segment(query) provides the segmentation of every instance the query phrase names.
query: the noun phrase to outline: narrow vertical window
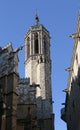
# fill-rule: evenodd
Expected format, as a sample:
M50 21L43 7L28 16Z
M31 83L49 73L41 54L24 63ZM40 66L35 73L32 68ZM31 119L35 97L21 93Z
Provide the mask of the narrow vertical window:
M44 50L44 54L46 54L46 37L44 37L44 48L43 46Z
M38 34L36 32L35 37L35 47L34 45L35 54L38 54L39 50L38 39Z
M30 40L28 36L27 41L27 58L29 58L30 54Z
M44 41L44 54L46 54L46 41Z

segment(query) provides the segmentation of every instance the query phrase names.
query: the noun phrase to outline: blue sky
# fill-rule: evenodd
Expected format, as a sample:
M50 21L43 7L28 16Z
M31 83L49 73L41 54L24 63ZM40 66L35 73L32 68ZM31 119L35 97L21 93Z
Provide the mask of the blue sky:
M66 125L60 118L60 109L64 106L60 105L65 101L65 93L64 93L61 91L67 87L68 74L69 73L65 71L65 68L69 67L72 53L73 43L74 43L73 39L72 39L68 36L76 31L77 20L78 16L78 11L80 7L80 0L44 0L1 0L0 3L0 46L3 46L10 42L14 43L13 44L13 47L16 48L24 44L24 40L25 34L29 27L35 23L35 20L36 8L40 19L40 24L42 24L49 30L51 38L51 49L52 69L52 90L54 103L53 106L53 110L55 114L55 130L68 130L66 129ZM24 77L24 50L20 52L19 53L19 72L21 77Z

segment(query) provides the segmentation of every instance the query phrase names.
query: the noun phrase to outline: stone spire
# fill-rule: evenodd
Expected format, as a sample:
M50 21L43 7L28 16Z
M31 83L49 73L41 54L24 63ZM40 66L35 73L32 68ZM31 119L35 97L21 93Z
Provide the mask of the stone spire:
M39 25L39 18L36 12L35 20L35 24L38 25Z

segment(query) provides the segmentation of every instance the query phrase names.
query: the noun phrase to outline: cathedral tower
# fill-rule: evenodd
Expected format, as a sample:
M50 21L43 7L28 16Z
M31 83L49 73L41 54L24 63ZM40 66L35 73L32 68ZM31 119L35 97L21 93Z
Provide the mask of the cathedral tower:
M53 119L52 112L52 99L51 82L51 67L50 50L50 36L48 31L43 25L39 24L39 18L36 14L35 21L35 25L30 27L25 36L25 77L30 78L30 83L31 85L34 84L36 85L36 91L37 109L37 118L43 122L43 126L41 123L40 128L42 130L50 130L54 129L52 127L53 122L52 117ZM39 122L40 124L40 121Z

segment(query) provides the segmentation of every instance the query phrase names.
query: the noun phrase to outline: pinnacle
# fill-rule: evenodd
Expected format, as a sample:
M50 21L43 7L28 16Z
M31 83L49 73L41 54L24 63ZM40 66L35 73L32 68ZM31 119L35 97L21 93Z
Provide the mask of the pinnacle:
M35 22L37 26L39 23L39 18L36 10Z

